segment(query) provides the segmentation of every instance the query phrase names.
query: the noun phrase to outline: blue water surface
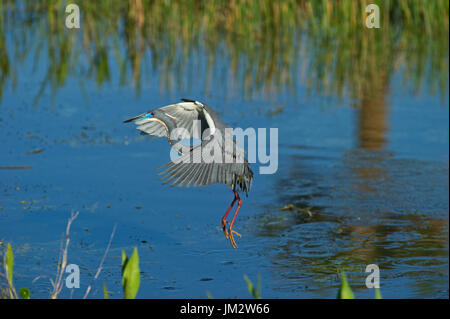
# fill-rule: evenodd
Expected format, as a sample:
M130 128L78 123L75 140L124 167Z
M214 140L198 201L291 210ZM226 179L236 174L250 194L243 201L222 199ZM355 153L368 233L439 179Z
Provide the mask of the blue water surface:
M120 85L118 68L112 67L110 83L99 87L93 79L83 80L70 75L64 86L54 93L46 89L37 103L33 103L41 84L46 62L34 67L31 57L18 67L19 82L5 87L0 107L0 166L32 166L28 169L0 169L0 242L11 242L15 255L15 283L17 287L28 287L33 298L47 298L51 289L50 278L54 279L66 224L72 210L80 212L70 231L69 262L81 266L81 288L62 290L61 297L81 298L94 276L115 224L116 231L103 269L89 297L103 298L102 283L106 284L112 298L122 298L120 257L122 248L130 254L134 246L139 250L141 280L138 298L206 298L209 294L216 298L250 298L243 276L247 275L254 283L261 277L262 296L268 298L335 298L340 282L338 271L345 271L358 298L373 298L374 291L365 287L366 265L375 263L380 267L381 291L384 298L448 298L448 186L449 112L448 101L425 90L412 92L402 86L401 70L393 77L382 108L382 128L374 121L373 133L358 102L348 97L339 98L308 90L304 83L297 83L294 90L243 97L235 86L213 84L206 90L201 70L208 63L200 57L198 72L188 72L184 80L190 84L177 91L160 89L161 74L148 72L138 95L132 82ZM197 99L213 107L224 121L233 127L278 128L278 171L272 175L259 175L259 163L251 165L256 176L250 193L243 203L234 228L243 235L237 239L238 249L233 249L222 233L220 221L234 195L224 184L195 188L173 188L160 183L156 168L170 161L168 140L141 136L132 124L122 124L123 120L157 107L177 102L181 98ZM373 134L385 137L368 148L364 136ZM229 61L224 57L218 64L229 65Z

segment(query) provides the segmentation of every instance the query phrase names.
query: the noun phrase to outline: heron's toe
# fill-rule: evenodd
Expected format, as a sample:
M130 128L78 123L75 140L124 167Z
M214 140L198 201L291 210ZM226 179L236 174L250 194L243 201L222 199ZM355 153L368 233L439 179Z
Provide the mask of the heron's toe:
M237 245L234 239L234 234L240 237L242 237L241 234L231 229L229 231L229 238L230 242L233 247L233 248L237 248Z

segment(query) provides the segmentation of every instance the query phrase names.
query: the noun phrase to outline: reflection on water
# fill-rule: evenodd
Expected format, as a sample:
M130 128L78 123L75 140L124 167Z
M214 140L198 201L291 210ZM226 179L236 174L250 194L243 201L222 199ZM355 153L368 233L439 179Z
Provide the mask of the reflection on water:
M263 297L335 297L338 285L337 270L346 270L357 297L373 297L364 286L365 265L375 263L380 266L383 297L448 297L448 1L425 1L378 2L385 15L380 30L369 30L361 26L364 2L350 0L338 1L139 1L78 1L82 14L80 30L69 30L63 27L64 11L60 1L4 1L0 3L0 135L2 167L30 164L27 172L0 171L0 238L35 248L26 251L38 272L47 274L53 261L38 257L58 248L53 237L64 225L62 214L77 206L85 215L73 256L88 269L94 269L103 250L94 244L109 237L109 222L121 221L115 248L138 245L143 253L144 297L205 297L205 288L192 281L192 277L208 278L212 295L229 298L235 295L219 295L225 282L233 291L242 285L243 297L248 297L241 275L265 271ZM191 95L212 104L227 121L255 127L279 127L279 171L274 176L256 176L254 187L240 214L239 224L244 232L237 252L223 248L216 240L214 212L222 210L221 193L214 188L179 191L161 186L148 167L159 160L168 145L134 135L120 126L120 121L150 105L163 105ZM120 282L118 265L111 263L107 273L112 282ZM189 277L178 268L180 255L192 273ZM154 283L177 289L158 290ZM107 287L120 292L120 285ZM37 288L36 296L47 296ZM280 210L289 205L299 209ZM11 231L24 228L24 234ZM229 276L231 267L237 276ZM88 99L94 107L85 106Z
M361 23L365 18L365 2L346 0L338 3L331 1L292 1L251 3L246 1L202 1L193 3L184 1L148 2L140 0L120 1L80 1L81 25L80 30L67 30L64 25L65 12L61 1L18 1L6 0L0 7L0 98L4 86L22 79L17 67L30 55L34 60L34 68L38 68L45 57L48 63L42 73L39 85L35 89L36 103L45 90L49 89L54 93L66 84L71 77L75 77L82 88L86 79L92 79L100 86L111 81L112 68L120 70L120 83L130 85L139 93L143 85L155 85L149 82L149 74L157 75L160 88L165 91L177 92L197 86L202 87L205 96L215 93L213 89L220 85L228 96L255 97L262 93L265 97L281 92L295 94L297 85L302 84L326 96L349 96L364 100L369 92L383 92L396 70L403 69L406 85L416 92L426 83L426 88L433 92L438 91L445 99L448 77L444 70L448 70L448 4L444 0L431 3L414 0L404 0L401 6L391 2L378 2L383 15L381 29L367 29Z
M448 175L448 164L425 163L417 161L396 159L389 153L376 151L374 155L361 149L347 152L340 158L330 158L326 160L328 169L315 169L307 155L315 152L310 149L305 149L291 159L294 164L283 174L275 189L277 196L275 204L264 209L270 212L260 216L258 235L264 237L277 237L266 249L266 254L272 261L283 290L300 292L307 291L317 296L331 296L324 289L330 286L338 287L338 271L343 270L349 273L358 296L373 298L365 287L365 266L374 263L380 267L382 285L395 290L404 285L403 279L409 282L409 292L402 292L402 297L445 297L449 293L445 288L448 282L448 200L439 202L448 195L448 180L440 177ZM288 202L298 207L310 207L312 217L300 212L278 210ZM385 297L401 297L386 288Z
M382 87L374 92L369 92L361 97L359 108L358 128L359 146L364 149L383 149L386 141L388 116L386 98L388 94L388 88L386 83Z

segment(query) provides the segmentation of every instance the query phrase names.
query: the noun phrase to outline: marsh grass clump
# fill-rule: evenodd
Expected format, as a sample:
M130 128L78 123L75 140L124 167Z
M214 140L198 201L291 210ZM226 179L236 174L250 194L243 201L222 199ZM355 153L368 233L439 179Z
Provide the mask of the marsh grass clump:
M129 299L134 299L138 291L140 284L140 279L139 258L137 248L135 247L131 256L129 258L123 249L122 254L122 282L124 298ZM6 287L0 287L0 298L3 299L30 299L31 295L30 290L26 288L21 288L18 294L15 287L13 278L14 264L14 256L11 244L7 243L2 262L3 273L0 271L0 278L3 277L6 282ZM64 276L66 268L68 264L68 258L70 238L70 233L71 225L80 213L72 211L67 223L63 244L57 265L55 280L50 279L53 289L50 293L50 299L57 299L64 287ZM87 298L92 289L93 285L99 276L103 268L103 264L109 251L116 228L114 225L107 247L95 274L91 282L88 286L83 296L83 300ZM103 283L103 293L105 299L109 299L110 292L108 291L105 283Z
M0 299L18 299L20 295L22 299L30 299L30 291L26 288L20 288L19 293L18 294L14 285L14 256L11 244L9 242L6 247L6 251L4 254L2 265L3 273L0 273L0 276L6 278L6 288L0 288Z

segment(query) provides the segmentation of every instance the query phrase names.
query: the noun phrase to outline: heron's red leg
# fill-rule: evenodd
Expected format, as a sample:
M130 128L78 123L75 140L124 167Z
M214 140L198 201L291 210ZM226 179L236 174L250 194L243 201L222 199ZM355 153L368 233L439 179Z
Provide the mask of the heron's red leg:
M228 230L229 234L229 238L233 248L236 248L237 246L233 236L234 233L240 237L242 236L237 232L233 230L234 223L239 211L242 204L242 201L237 193L235 191L235 200L238 199L238 204L237 208L235 212L229 228Z
M226 222L227 224L226 218L234 205L234 204L239 197L237 193L235 191L235 197L228 209L224 215L222 219L222 227L225 235L228 240L228 237L229 239L228 234L226 227Z

